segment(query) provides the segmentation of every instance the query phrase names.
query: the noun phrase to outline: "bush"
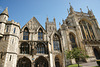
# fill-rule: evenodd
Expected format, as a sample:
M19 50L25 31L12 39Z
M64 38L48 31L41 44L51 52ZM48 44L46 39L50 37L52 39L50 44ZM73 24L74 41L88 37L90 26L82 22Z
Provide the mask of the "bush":
M100 60L96 60L97 63L100 67Z

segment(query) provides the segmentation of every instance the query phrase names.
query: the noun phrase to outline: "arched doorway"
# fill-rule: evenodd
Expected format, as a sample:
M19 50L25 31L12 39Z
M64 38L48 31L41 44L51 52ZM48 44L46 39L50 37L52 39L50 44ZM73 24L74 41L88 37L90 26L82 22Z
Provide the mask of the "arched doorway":
M48 67L48 62L46 58L42 56L41 56L35 60L35 67Z
M55 67L60 67L60 62L58 57L55 57Z
M28 58L24 57L20 59L19 58L17 65L17 67L31 67L31 62Z
M95 47L93 50L94 52L94 56L95 54L96 59L100 59L100 55L97 49Z

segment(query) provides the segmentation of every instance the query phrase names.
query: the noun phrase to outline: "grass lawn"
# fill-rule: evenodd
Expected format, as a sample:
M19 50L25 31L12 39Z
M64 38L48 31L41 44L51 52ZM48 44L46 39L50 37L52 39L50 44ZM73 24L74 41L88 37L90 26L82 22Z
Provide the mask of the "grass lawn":
M100 67L100 66L92 66L95 67Z
M67 67L78 67L78 64L72 64L74 65L70 65ZM82 66L81 64L80 66Z

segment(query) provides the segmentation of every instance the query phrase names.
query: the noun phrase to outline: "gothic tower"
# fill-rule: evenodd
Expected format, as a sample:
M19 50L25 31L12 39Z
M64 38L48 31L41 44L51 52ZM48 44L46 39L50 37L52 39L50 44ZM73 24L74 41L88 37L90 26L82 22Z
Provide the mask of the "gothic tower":
M0 48L1 55L1 61L0 62L2 62L1 66L4 67L16 67L17 55L18 43L19 41L20 27L19 23L15 22L13 21L15 20L8 21L8 16L9 18L8 13L8 12L7 7L0 15L1 15L0 18L2 20L0 20L2 23L2 30L1 28L2 32L0 31L3 35L1 36L3 37L1 41L3 42L1 43L0 41L0 43L1 48L0 46L1 50Z

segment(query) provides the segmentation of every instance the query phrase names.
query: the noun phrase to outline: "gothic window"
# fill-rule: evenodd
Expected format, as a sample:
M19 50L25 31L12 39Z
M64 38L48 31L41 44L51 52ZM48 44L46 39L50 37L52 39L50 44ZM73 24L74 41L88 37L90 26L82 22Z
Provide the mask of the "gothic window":
M83 20L82 19L79 23L79 25L80 25L83 36L83 38L88 40L95 39L95 36L91 25L87 22Z
M23 40L28 40L29 38L29 33L28 28L25 28L23 34Z
M72 47L73 48L77 48L76 41L75 43L75 38L71 32L69 35L69 36Z
M38 40L43 40L43 32L41 28L40 28L38 32Z
M15 27L13 33L15 33L16 29Z
M53 44L54 50L61 50L60 47L61 49L60 44L60 40L57 34L54 34L53 39Z
M29 54L29 44L27 43L22 43L20 49L22 51L19 51L23 54Z
M44 44L40 43L37 45L37 53L41 53L45 54L46 53L46 49Z

